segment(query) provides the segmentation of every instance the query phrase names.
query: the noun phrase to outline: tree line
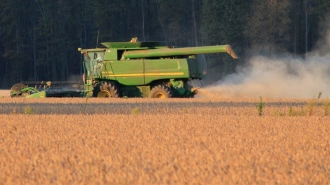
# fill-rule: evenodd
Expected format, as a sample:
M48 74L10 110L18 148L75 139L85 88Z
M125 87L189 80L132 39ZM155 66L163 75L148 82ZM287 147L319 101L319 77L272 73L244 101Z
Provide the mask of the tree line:
M45 80L60 81L71 80L72 76L78 76L82 74L82 57L77 48L91 48L100 47L100 42L117 41L128 41L133 37L138 37L139 41L166 41L169 46L197 46L223 44L230 44L240 56L241 60L231 61L227 55L208 55L208 63L211 73L222 75L233 72L237 64L247 59L251 50L269 54L280 52L288 52L298 55L303 55L315 47L319 40L326 40L325 36L327 21L326 17L330 6L330 0L232 0L228 1L218 0L82 0L78 1L70 0L0 0L0 88L7 88L17 82L30 80L37 81Z

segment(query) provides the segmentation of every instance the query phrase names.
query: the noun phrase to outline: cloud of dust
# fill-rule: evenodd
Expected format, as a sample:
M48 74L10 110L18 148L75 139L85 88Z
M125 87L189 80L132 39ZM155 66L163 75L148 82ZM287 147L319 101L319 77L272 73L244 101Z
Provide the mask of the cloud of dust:
M236 97L257 98L260 96L270 98L317 98L319 92L322 92L322 98L330 98L330 50L324 53L324 48L330 48L326 46L321 49L309 53L305 60L296 56L286 56L283 54L279 54L274 57L267 57L259 55L252 57L244 67L241 66L237 68L236 73L228 75L214 84L207 86L199 91L201 93L196 97Z

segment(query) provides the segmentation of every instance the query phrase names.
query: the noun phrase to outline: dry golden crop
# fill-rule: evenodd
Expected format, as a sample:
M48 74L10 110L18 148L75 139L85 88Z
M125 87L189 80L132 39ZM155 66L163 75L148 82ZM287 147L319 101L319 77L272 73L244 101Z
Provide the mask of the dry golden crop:
M88 99L87 104L85 99L42 99L34 100L5 98L0 100L1 105L0 112L0 181L4 184L235 184L330 184L330 125L329 116L323 114L324 108L321 101L314 105L310 116L310 104L305 100L275 100L265 99L265 105L262 116L258 116L257 108L259 99L243 100L226 99L218 100L192 99L152 100L138 99ZM24 108L30 106L32 114L24 114ZM105 109L110 110L100 113L96 113ZM87 111L82 111L84 104ZM72 110L79 108L79 112Z

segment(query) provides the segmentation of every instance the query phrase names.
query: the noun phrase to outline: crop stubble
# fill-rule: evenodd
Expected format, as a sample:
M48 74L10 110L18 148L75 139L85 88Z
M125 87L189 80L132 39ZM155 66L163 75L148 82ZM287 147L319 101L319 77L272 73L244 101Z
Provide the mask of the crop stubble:
M0 182L20 184L87 184L91 183L130 184L182 184L186 183L211 184L256 184L272 183L289 184L330 184L330 130L329 117L321 115L305 116L278 116L270 113L264 116L258 116L254 107L243 107L235 106L230 109L218 106L216 107L196 107L202 111L200 113L188 109L169 113L161 112L165 110L160 108L158 113L151 114L144 112L133 114L108 114L40 115L6 114L0 115L0 170ZM144 100L129 100L133 102ZM189 101L187 100L172 100L175 101Z
M131 114L133 109L139 109L141 114L156 114L160 113L165 114L178 114L182 113L201 114L241 115L257 115L257 107L259 99L248 98L244 99L178 99L163 100L159 99L149 100L151 99L102 99L92 98L88 99L84 98L65 98L61 99L57 98L37 99L11 98L2 98L0 101L0 114L9 114L13 112L18 113L24 113L24 109L28 106L32 108L34 114L78 114L82 113L87 114ZM263 109L263 115L288 115L290 105L295 112L303 110L306 114L309 112L306 100L296 99L265 99L265 105ZM319 105L312 108L312 114L315 116L320 116L324 115L324 110L320 101Z

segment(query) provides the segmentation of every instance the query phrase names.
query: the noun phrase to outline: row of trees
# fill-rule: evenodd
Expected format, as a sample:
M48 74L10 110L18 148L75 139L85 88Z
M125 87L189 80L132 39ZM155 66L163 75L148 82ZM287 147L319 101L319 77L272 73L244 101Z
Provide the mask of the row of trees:
M105 41L128 41L136 35L140 41L160 40L165 41L170 45L181 46L197 46L219 44L230 44L239 53L241 60L228 62L227 55L210 55L209 66L213 69L212 73L224 74L234 71L237 62L243 62L251 50L272 53L280 51L285 51L297 54L303 54L310 50L316 45L318 40L324 40L326 14L330 6L330 0L232 0L228 1L212 0L98 0L83 0L79 1L69 0L0 0L0 87L7 88L16 82L31 80L70 80L71 75L78 75L82 74L81 57L77 47L87 48L100 47L99 43Z

